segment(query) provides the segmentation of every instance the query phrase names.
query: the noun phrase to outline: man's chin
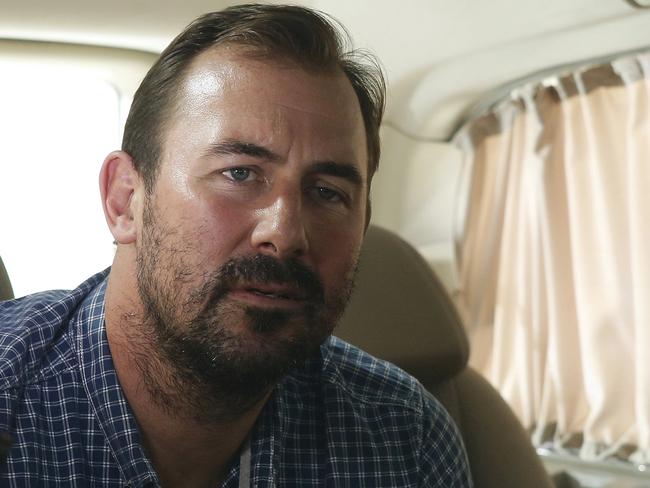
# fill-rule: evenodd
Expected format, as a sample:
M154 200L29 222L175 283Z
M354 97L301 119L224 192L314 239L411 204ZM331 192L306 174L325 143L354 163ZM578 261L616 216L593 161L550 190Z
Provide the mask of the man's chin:
M322 309L311 303L299 308L286 309L282 308L251 306L243 304L236 300L224 299L209 316L203 315L189 327L195 332L204 331L198 335L203 336L205 343L219 350L222 346L226 350L237 354L243 358L266 357L271 360L280 359L282 355L299 356L306 350L315 351L333 331L328 321L323 320Z
M245 307L245 321L252 332L266 336L289 337L293 336L302 338L301 341L312 341L323 334L327 335L325 328L331 333L331 329L327 328L314 314L314 307L310 306L302 306L304 307L290 309L258 307Z
M285 306L256 301L254 305L229 297L221 300L216 310L209 313L213 328L225 328L227 333L240 336L243 341L249 338L253 340L255 335L259 336L262 341L294 337L296 341L315 340L312 336L325 337L330 334L333 328L327 327L322 319L322 309L316 304L305 300Z
M158 352L170 368L173 388L166 392L175 391L172 395L162 395L163 404L175 404L196 416L212 421L231 418L244 411L265 394L285 375L300 367L309 359L317 355L321 344L331 333L331 322L322 308L312 304L297 311L291 311L245 306L239 302L224 298L213 308L207 308L191 322L154 328ZM182 391L176 391L179 385L183 385Z

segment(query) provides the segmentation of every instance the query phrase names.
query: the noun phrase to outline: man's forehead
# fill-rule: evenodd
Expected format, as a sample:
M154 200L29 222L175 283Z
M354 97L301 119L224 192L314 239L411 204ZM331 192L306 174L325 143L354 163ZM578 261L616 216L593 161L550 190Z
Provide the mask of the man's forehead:
M328 80L336 82L341 94L352 95L355 102L359 103L351 83L341 68L337 66L317 68L308 64L299 62L285 55L262 52L258 49L231 43L224 43L207 49L196 56L189 64L184 77L185 87L202 90L239 87L240 83L248 80L259 81L261 77L289 80L297 77L306 75L318 80Z
M342 70L317 71L308 69L286 58L262 58L250 55L249 51L238 46L224 45L211 48L198 55L187 69L177 107L181 113L190 114L207 109L229 108L233 105L243 108L255 105L261 109L267 104L308 112L312 110L320 117L330 119L332 123L340 126L342 132L358 133L365 140L365 126L358 99L350 81Z

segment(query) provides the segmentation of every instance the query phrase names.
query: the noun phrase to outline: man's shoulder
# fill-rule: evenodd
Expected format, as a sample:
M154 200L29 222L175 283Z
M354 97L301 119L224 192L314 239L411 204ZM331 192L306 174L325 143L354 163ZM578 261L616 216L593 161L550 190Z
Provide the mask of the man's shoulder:
M39 293L8 301L0 302L0 390L14 386L19 382L23 381L34 372L52 339L57 333L69 312L69 305L65 299L70 292L62 290L54 290Z
M342 389L355 401L370 404L384 404L416 411L420 414L423 407L422 403L426 394L421 384L413 377L392 363L379 359L356 347L332 335L321 348L323 360L322 370L325 381Z
M85 296L106 275L99 273L74 290L54 290L42 292L7 301L0 302L0 389L6 389L31 379L41 369L44 358L50 353L56 342L65 331L75 311Z
M32 325L37 324L56 321L65 311L65 299L69 294L70 290L51 290L33 294L10 300L0 302L0 337L7 338L17 339L25 334L29 334L32 330Z
M383 448L385 462L379 472L410 473L418 480L418 486L471 487L466 456L460 435L452 419L443 407L415 378L391 363L378 359L350 344L332 336L321 348L322 366L322 381L327 392L324 396L330 430L335 433L340 444L362 446L368 443Z

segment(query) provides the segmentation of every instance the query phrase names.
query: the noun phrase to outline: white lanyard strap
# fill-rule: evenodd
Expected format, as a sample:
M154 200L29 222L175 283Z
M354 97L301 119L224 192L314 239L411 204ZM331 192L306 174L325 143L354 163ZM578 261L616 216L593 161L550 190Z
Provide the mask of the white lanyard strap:
M251 455L250 436L246 441L244 447L240 457L239 480L239 488L250 488L251 466Z

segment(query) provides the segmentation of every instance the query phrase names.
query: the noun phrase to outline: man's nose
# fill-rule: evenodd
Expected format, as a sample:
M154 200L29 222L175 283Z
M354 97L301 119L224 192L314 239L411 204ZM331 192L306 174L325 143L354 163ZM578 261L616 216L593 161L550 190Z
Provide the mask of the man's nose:
M251 244L256 251L263 254L272 255L278 259L297 258L301 257L308 251L308 241L302 208L301 195L287 192L275 195L267 206L258 210L257 221L251 237Z

